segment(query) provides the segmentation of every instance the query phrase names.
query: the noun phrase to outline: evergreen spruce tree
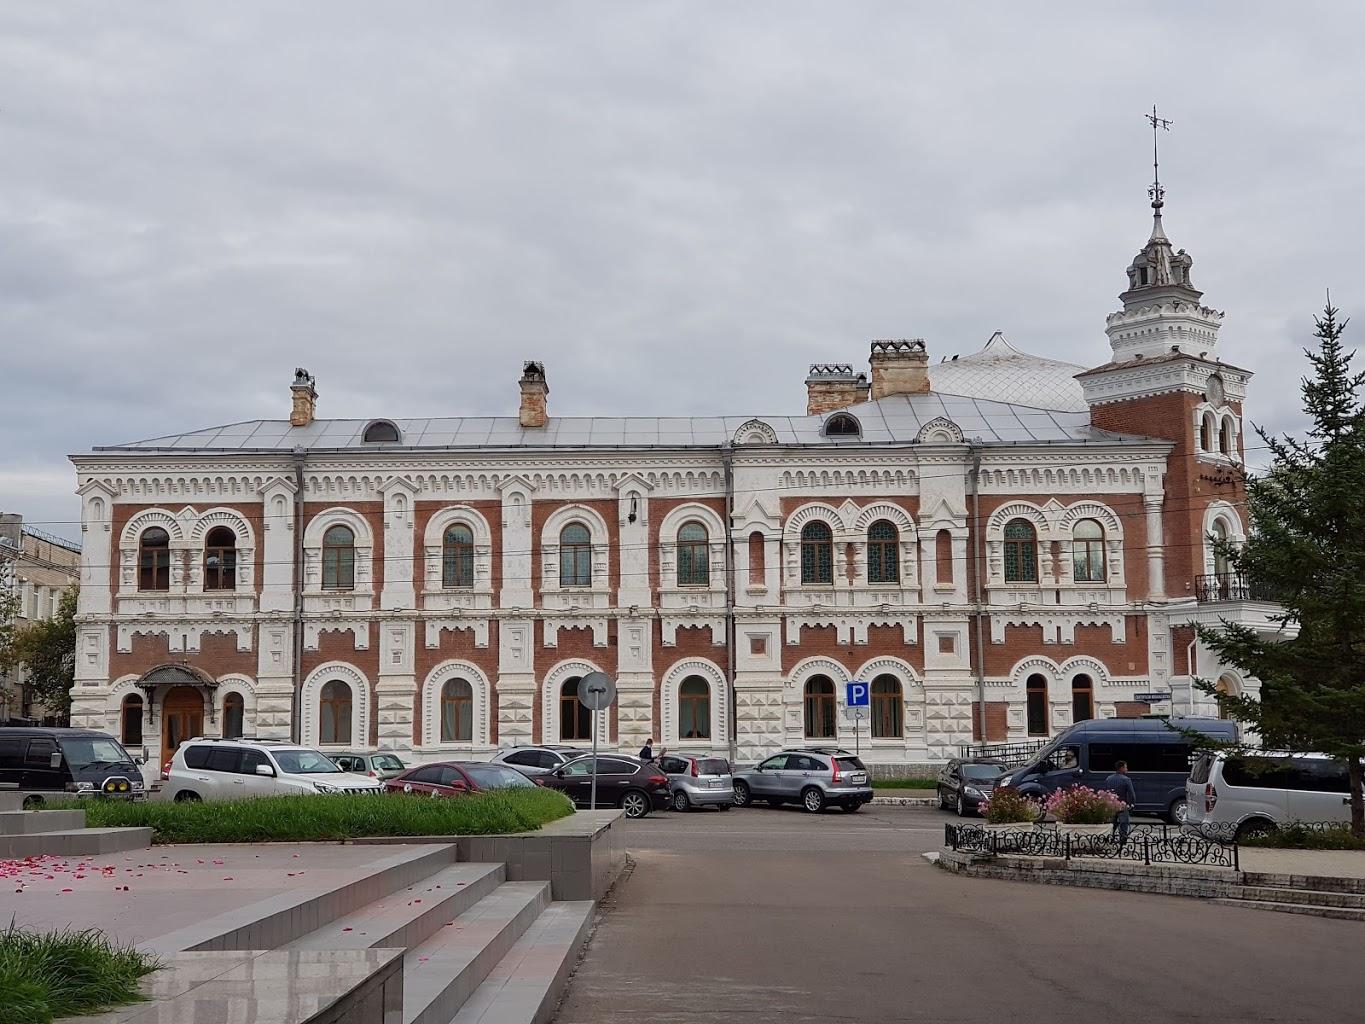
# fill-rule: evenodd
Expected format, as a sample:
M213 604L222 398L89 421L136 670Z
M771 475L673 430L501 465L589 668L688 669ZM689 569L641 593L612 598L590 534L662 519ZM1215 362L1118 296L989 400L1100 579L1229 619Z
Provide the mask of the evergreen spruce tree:
M1365 803L1362 799L1362 758L1365 754L1365 412L1360 401L1365 374L1351 371L1353 352L1346 352L1340 340L1347 324L1328 300L1322 316L1316 319L1317 350L1305 350L1313 374L1302 381L1303 406L1312 423L1305 438L1275 437L1257 428L1273 459L1265 475L1244 477L1251 528L1244 547L1222 549L1230 564L1260 595L1283 606L1281 635L1265 637L1247 626L1223 622L1219 628L1200 627L1200 638L1226 662L1263 681L1261 699L1218 694L1208 681L1198 683L1231 717L1256 729L1264 746L1297 751L1319 751L1345 760L1348 766L1352 832L1365 838Z

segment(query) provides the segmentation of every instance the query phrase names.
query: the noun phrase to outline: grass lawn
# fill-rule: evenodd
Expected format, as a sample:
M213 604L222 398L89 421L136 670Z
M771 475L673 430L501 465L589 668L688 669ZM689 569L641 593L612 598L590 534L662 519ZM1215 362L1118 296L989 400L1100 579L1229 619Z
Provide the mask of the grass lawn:
M886 779L874 778L871 783L874 789L901 789L934 790L936 786L936 780L932 778L892 778Z
M1242 846L1273 848L1311 850L1356 850L1365 851L1365 839L1353 836L1347 824L1324 828L1315 828L1290 824L1262 835L1253 835L1239 841Z
M139 1000L138 980L158 967L156 961L130 947L120 947L95 930L42 933L11 927L0 933L0 1024L46 1024L56 1017L86 1014Z
M269 797L225 802L131 802L92 800L79 805L87 814L87 827L152 827L155 844L291 841L324 841L368 837L442 835L471 835L527 831L572 813L572 805L561 793L537 787L495 791L452 798L437 798L387 794L373 796L321 795Z

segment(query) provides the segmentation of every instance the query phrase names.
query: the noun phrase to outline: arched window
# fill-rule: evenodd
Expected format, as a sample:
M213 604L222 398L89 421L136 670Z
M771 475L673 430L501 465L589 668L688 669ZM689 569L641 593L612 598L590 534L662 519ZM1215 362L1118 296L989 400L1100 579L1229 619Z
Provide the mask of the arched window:
M1232 677L1225 675L1219 678L1215 686L1215 693L1225 696L1234 697L1240 695L1238 683ZM1220 703L1217 716L1221 719L1229 719L1229 710Z
M709 739L711 735L710 689L706 680L698 676L689 676L682 681L679 690L679 738L684 740L699 739Z
M1229 532L1225 520L1218 518L1213 521L1211 533L1213 545L1213 563L1214 573L1220 577L1227 577L1231 571L1231 566L1225 548L1229 538Z
M803 584L829 584L833 582L833 554L832 531L826 523L819 521L812 521L804 526L801 532L800 546L801 550L801 580Z
M871 525L868 531L867 550L867 565L868 579L870 583L899 583L899 536L896 527L888 521L880 520Z
M1072 679L1073 722L1079 722L1094 719L1093 689L1094 690L1092 678L1086 674L1079 674Z
M447 528L443 536L443 586L449 588L472 587L474 582L474 557L473 534L470 528L463 524L455 524Z
M677 540L677 581L680 586L708 586L710 581L709 574L709 555L708 534L705 526L698 522L688 522L679 529Z
M205 540L204 561L204 590L234 590L236 579L236 537L233 531L225 526L218 526L209 531Z
M139 746L143 743L142 718L144 704L141 695L131 694L124 698L121 707L121 741L126 747Z
M224 697L222 715L222 736L226 739L234 739L241 738L244 734L244 697L239 693L229 693Z
M592 584L592 556L591 537L587 527L579 523L571 523L563 528L560 534L560 586L584 587Z
M473 692L471 684L463 679L450 679L443 684L440 699L440 730L441 742L471 742L473 735Z
M1028 736L1048 736L1047 695L1047 679L1038 673L1029 676L1026 683L1027 705L1026 709Z
M1099 522L1086 518L1076 523L1072 531L1073 577L1076 582L1104 583L1106 579L1105 546L1103 530Z
M578 699L578 689L581 677L571 677L562 684L560 691L560 740L567 741L591 740L592 712L581 704Z
M355 555L354 535L350 528L339 524L328 528L324 535L322 549L323 570L322 585L324 589L352 589L354 585Z
M950 531L946 529L941 529L936 533L935 545L936 567L936 582L940 584L951 584L954 580L952 537Z
M167 531L159 527L152 527L142 532L139 541L139 591L165 591L170 589L170 539Z
M898 739L903 737L903 694L900 681L892 675L884 674L873 679L871 686L871 734L872 738Z
M856 437L860 435L860 425L854 417L845 413L838 413L827 420L824 427L825 435L831 437Z
M367 426L363 433L363 443L395 443L401 440L400 431L393 422L386 420L376 420Z
M1202 416L1200 432L1200 451L1214 452L1215 421L1212 412L1207 412Z
M351 687L345 681L333 679L325 683L321 691L319 713L319 744L350 744L352 740L352 718L353 700Z
M827 676L815 675L807 682L804 689L804 724L806 738L834 738L836 734L836 700L834 683Z
M1234 433L1234 425L1232 417L1225 417L1221 424L1219 447L1220 453L1231 458L1235 452Z
M1004 573L1006 582L1025 582L1036 583L1038 579L1038 569L1037 538L1035 528L1029 521L1022 519L1014 519L1007 524L1004 531Z
M749 584L762 586L766 581L765 546L764 534L760 531L753 531L750 535L748 541L748 552Z

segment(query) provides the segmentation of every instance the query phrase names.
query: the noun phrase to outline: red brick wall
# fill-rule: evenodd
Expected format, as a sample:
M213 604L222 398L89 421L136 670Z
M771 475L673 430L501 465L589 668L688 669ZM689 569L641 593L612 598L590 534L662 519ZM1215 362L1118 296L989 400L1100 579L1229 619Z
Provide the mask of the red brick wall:
M649 584L651 593L657 595L662 583L660 558L662 541L675 541L674 537L663 537L661 533L664 519L674 509L682 505L703 506L715 512L723 522L725 518L725 504L723 498L680 498L676 499L651 499L650 504L651 521L648 533L649 553ZM724 537L709 536L712 532L708 526L708 542L724 541Z
M385 524L382 501L353 501L339 502L330 501L326 502L303 502L303 527L304 531L316 516L327 509L335 507L343 507L360 515L369 526L373 539L372 557L373 563L372 576L374 593L378 594L382 589L385 577ZM359 547L361 538L356 538Z
M923 673L924 657L922 626L921 622L916 644L905 645L903 629L897 625L869 625L867 644L839 643L835 626L802 627L799 645L789 645L779 638L782 648L782 673L788 676L798 663L810 657L819 656L827 657L839 663L850 676L868 661L878 657L896 657L908 663L919 673Z
M947 529L942 529L937 532L935 541L936 582L942 584L950 584L954 582L956 575L953 558L952 535Z
M544 525L548 518L561 508L568 506L593 509L606 521L609 550L609 586L613 603L620 585L620 539L617 518L617 502L613 499L571 501L537 500L532 502L531 513L531 562L532 586L536 607L541 606L541 536Z
M498 655L499 647L498 620L491 620L488 629L488 647L477 647L474 629L442 629L439 634L438 647L429 650L425 644L425 622L418 621L415 628L416 646L414 661L417 690L414 696L413 717L413 745L421 745L422 708L427 677L438 664L453 659L468 661L477 666L490 681L490 741L496 744L498 740Z
M593 631L588 628L560 628L557 633L557 648L544 648L543 643L544 622L537 620L534 624L534 639L537 663L540 667L537 676L537 685L533 700L533 743L558 742L558 737L544 737L542 725L543 700L542 696L546 673L562 661L573 659L583 660L596 665L609 674L615 674L617 662L617 642L616 621L608 620L607 647L595 647ZM611 737L616 735L616 721L613 715L611 726Z
M136 634L132 637L129 652L121 653L117 650L117 629L111 625L109 629L109 677L111 681L130 674L140 675L159 664L186 662L217 678L227 674L241 674L255 680L258 666L254 637L252 651L238 652L235 633L216 634L206 633L201 636L199 652L173 653L169 651L169 636L165 633Z
M1071 644L1044 644L1042 626L1006 626L1004 644L990 643L989 623L984 631L986 637L985 666L987 676L998 678L1006 676L1018 661L1030 654L1042 654L1059 663L1078 655L1091 657L1103 663L1111 676L1144 675L1148 670L1146 618L1140 615L1126 617L1126 642L1120 645L1112 642L1109 627L1080 625L1075 628L1075 642Z
M986 706L986 741L1005 741L1008 736L1007 710L1010 703L987 701ZM973 700L972 707L972 735L974 740L981 741L981 703Z
M454 503L442 501L418 501L414 503L414 553L413 577L419 594L425 589L425 535L428 524L435 513L454 504L464 505L480 514L488 524L491 552L491 573L490 577L495 607L499 602L502 583L502 514L501 503L495 499Z
M1117 718L1129 719L1142 717L1150 712L1150 705L1144 702L1130 701L1117 701L1115 705Z
M1180 675L1187 674L1197 674L1198 668L1197 646L1191 653L1190 645L1197 635L1194 626L1177 626L1171 628L1171 640L1172 674Z

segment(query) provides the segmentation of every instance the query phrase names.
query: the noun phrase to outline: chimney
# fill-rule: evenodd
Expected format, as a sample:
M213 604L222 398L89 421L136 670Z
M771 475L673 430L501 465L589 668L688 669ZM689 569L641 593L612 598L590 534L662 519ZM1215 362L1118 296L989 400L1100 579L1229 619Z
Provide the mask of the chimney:
M851 364L824 364L811 364L806 383L808 395L807 415L819 415L866 401L870 392L866 374L855 373Z
M520 426L527 428L542 428L546 426L548 418L547 407L547 396L549 392L543 363L535 361L526 361L519 383L521 393L519 415Z
M871 379L871 399L876 400L894 395L928 393L930 389L927 352L924 339L901 339L897 340L876 340L871 343L870 361Z
M290 417L291 426L300 427L309 425L314 421L317 396L315 385L315 378L305 368L296 368L294 381L291 386L292 406Z

